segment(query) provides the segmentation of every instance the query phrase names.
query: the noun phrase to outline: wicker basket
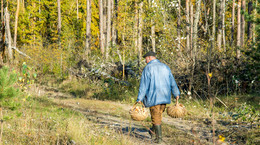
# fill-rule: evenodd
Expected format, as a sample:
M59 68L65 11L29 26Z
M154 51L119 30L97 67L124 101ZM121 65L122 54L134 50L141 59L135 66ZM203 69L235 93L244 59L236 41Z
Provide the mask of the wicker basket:
M130 110L129 113L132 119L136 121L140 121L144 120L148 117L149 113L147 109L145 107L143 103L141 104L141 108L140 106L136 106L137 104L136 102Z
M179 103L178 104L178 100L177 103L173 106L167 107L167 114L172 117L175 118L180 118L186 115L187 111L184 105Z

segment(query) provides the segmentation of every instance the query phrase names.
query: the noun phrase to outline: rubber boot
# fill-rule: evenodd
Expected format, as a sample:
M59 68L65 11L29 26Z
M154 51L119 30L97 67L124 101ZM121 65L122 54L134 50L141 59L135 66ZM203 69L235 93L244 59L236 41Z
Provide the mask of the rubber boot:
M149 133L150 135L152 140L156 139L155 138L155 129L154 125L150 128ZM151 131L152 131L152 132L151 133Z
M154 125L154 128L156 136L155 143L156 143L160 144L162 141L162 134L161 125Z

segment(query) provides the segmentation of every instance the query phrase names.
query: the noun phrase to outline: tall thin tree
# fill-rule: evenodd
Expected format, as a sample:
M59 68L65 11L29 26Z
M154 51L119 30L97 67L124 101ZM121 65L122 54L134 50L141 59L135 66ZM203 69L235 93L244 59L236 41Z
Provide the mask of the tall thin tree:
M111 45L110 46L111 42L111 1L113 0L108 0L107 3L107 32L106 47L106 60L108 59L109 53L109 49Z
M232 19L231 17L232 21L231 34L231 38L230 45L232 46L233 45L234 37L235 22L235 3L236 5L235 0L233 0L232 5Z
M213 18L212 22L213 20L212 33L212 38L213 40L212 39L213 43L212 48L214 51L215 47L215 41L216 27L216 0L213 0Z
M15 18L15 26L14 39L14 47L16 47L17 37L17 32L18 20L19 12L20 4L20 0L17 0L17 6Z
M99 34L100 42L100 49L103 56L104 54L104 42L103 27L104 29L103 24L104 24L103 19L103 0L99 0L99 26L100 36Z
M92 17L91 12L91 0L87 0L87 13L86 22L87 20L86 25L86 44L85 48L86 46L85 50L86 48L85 53L85 57L86 55L87 59L90 52L91 48L90 50L91 44L91 15Z
M177 22L177 36L178 42L177 47L180 53L181 53L181 49L180 51L181 47L181 2L182 1L178 0L178 7Z
M220 50L221 49L222 41L222 29L223 25L222 27L222 22L223 18L222 20L223 14L223 1L225 0L219 0L220 4L219 13L220 18L218 20L218 26L217 41L218 49Z
M253 27L252 22L252 18L253 4L252 0L249 0L248 5L248 14L250 17L249 21L248 22L247 30L248 34L248 39L247 37L248 41L250 41L252 40L252 34L253 28L252 30Z
M142 50L142 46L143 42L142 44L143 38L142 40L143 36L143 33L142 35L143 31L142 28L143 30L143 16L142 18L143 12L143 2L140 2L140 6L139 17L138 34L138 48L139 54L138 52L139 56L139 61L141 61L142 52L143 48Z
M245 0L242 0L242 4L241 9L242 13L241 11L241 47L244 48L244 44L245 30L245 16L246 4Z
M61 48L61 11L60 0L57 0L58 14L58 46L60 50Z
M238 0L238 4L237 15L237 48L236 55L237 59L240 59L241 51L240 52L241 40L240 42L241 38L241 0Z
M189 52L190 50L190 19L189 12L190 14L189 9L189 0L186 0L186 23L187 21L186 30L186 52Z

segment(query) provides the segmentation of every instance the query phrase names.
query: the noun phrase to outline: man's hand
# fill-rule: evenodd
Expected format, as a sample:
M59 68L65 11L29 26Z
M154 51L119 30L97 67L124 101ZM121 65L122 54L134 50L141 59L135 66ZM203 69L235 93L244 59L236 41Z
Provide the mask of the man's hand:
M141 104L141 101L136 102L139 104Z

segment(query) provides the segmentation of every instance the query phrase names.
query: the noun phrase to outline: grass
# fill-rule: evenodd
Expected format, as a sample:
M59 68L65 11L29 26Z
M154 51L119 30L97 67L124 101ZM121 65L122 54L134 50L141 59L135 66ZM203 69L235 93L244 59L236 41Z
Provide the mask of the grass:
M82 114L69 108L64 107L55 103L51 100L46 97L37 97L31 96L24 101L18 98L12 98L16 101L20 103L20 105L17 109L11 110L7 106L3 107L3 112L5 120L4 122L3 135L2 140L3 144L72 144L73 142L77 144L134 144L126 137L116 133L114 130L110 130L101 126L96 125L92 122L86 119L86 117Z

